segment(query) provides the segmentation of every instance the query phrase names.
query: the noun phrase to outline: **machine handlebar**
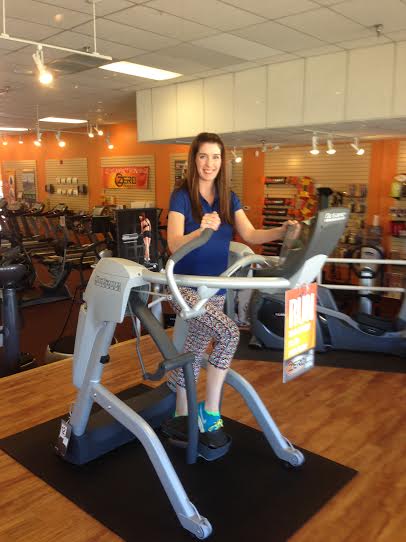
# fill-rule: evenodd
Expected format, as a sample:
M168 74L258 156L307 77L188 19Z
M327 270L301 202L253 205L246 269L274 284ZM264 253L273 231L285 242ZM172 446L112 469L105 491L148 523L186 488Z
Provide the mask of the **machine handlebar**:
M214 233L214 229L207 228L196 238L183 245L169 258L165 268L169 288L175 300L181 308L181 317L185 319L190 319L198 316L204 312L203 307L210 297L210 296L201 298L195 305L194 307L189 307L181 294L178 286L174 277L174 270L175 264L191 252L207 243Z

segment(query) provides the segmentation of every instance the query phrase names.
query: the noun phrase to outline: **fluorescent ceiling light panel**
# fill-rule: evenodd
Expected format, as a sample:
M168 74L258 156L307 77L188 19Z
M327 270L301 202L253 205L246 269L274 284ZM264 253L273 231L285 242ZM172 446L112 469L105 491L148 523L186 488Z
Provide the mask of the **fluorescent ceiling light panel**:
M28 128L12 127L0 127L0 131L15 132L27 132L28 130Z
M61 123L70 124L80 124L87 123L87 120L68 118L47 117L46 118L42 118L38 121L47 122Z
M100 66L100 68L106 70L120 73L133 76L156 80L165 80L175 78L181 76L182 74L142 65L141 65L126 61L117 62Z

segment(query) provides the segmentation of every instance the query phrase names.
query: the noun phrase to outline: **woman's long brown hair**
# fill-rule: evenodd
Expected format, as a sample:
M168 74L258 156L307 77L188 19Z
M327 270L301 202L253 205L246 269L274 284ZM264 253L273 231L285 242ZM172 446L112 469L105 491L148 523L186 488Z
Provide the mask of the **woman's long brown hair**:
M192 210L192 216L197 223L200 223L203 215L199 191L199 177L196 164L196 157L202 144L207 143L214 143L218 145L221 151L221 166L218 174L215 180L215 184L219 200L219 214L222 222L232 224L233 222L230 207L230 192L226 176L226 160L224 143L217 134L204 132L197 135L191 144L188 156L188 163L186 179L180 185L178 189L185 188L188 192L191 200Z

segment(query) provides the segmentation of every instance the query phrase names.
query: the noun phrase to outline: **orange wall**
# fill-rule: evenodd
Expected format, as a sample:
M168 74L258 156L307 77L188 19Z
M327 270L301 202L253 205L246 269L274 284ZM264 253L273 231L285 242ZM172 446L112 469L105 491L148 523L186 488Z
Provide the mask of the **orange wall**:
M243 186L243 198L244 204L248 207L247 214L255 227L259 227L262 222L262 217L258 216L258 209L262 208L264 200L264 184L263 180L264 172L264 153L260 152L258 158L255 154L256 149L248 149L244 151L243 170L244 185Z
M57 159L85 157L88 161L89 193L90 207L100 203L103 190L100 165L102 156L117 156L150 154L155 156L156 172L156 202L158 207L167 207L169 199L170 155L174 153L187 152L189 147L185 145L138 143L135 123L127 123L109 127L111 140L116 148L108 151L104 137L89 138L85 135L63 133L63 137L68 142L64 150L58 147L54 133L50 132L43 134L43 146L39 148L33 146L34 134L23 136L24 145L17 144L18 137L10 137L8 147L0 145L0 160L37 160L38 191L38 199L46 200L45 185L45 160L50 159ZM389 196L392 178L397 172L397 163L399 148L399 140L384 140L373 142L372 149L367 216L367 222L371 223L373 214L380 214L384 228L388 227L388 210L391 204ZM255 149L245 149L244 153L243 172L244 177L243 200L248 209L247 213L256 227L260 224L260 218L255 211L263 205L263 189L264 153L260 152L259 157L255 156Z
M43 145L39 148L35 147L33 143L35 136L31 134L23 137L24 145L18 145L18 137L8 137L9 143L7 147L0 145L0 160L36 160L37 166L38 199L43 201L46 199L45 186L45 161L49 159L87 158L88 162L89 196L91 208L100 202L103 189L101 174L101 156L155 155L156 177L156 203L158 207L167 207L169 199L170 155L174 153L188 152L188 146L182 145L152 144L138 142L135 122L108 127L111 140L115 147L108 151L104 136L90 139L87 135L64 133L62 135L67 144L63 149L58 146L54 133L50 132L42 134Z

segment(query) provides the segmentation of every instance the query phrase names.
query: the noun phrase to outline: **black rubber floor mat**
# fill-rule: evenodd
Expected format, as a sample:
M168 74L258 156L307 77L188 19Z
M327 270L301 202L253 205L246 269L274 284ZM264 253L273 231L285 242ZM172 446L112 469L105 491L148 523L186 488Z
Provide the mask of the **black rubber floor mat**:
M284 542L309 519L356 474L354 470L303 449L307 462L298 469L286 469L274 455L261 432L226 418L224 427L233 437L233 445L228 455L217 461L208 463L201 459L193 466L186 465L184 459L185 450L165 446L190 499L202 515L208 518L214 528L210 540L220 542L233 541ZM56 456L53 448L59 428L59 419L55 419L0 441L0 447L14 459L128 542L169 541L181 542L191 540L191 535L180 526L146 453L138 442L131 443L101 458L81 467L71 465ZM127 390L124 394L128 396L132 393Z

